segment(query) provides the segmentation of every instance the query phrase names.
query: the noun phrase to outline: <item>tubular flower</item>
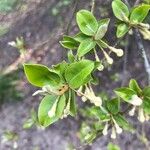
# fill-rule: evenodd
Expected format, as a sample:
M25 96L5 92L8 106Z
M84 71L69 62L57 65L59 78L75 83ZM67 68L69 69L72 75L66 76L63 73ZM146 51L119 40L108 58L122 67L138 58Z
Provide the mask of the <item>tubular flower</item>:
M102 135L107 135L108 133L108 123L107 121L102 132L104 134Z
M139 30L141 34L142 34L144 39L146 40L150 40L150 31L148 29L144 28Z
M113 118L114 126L115 128L117 133L120 134L122 133L122 129Z
M101 63L97 69L100 71L104 70L104 67ZM95 58L97 62L101 62L96 52L93 54L95 54Z
M82 99L81 97L82 101L84 101L84 103L87 99L91 101L90 102L95 104L95 106L99 106L98 107L102 105L102 99L99 97L95 96L95 94L92 89L93 88L90 88L86 86L85 92L83 97L82 95Z
M118 49L111 46L107 47L119 57L123 56L124 53L122 49Z
M139 108L138 115L138 120L142 123L147 119L145 118L143 108Z
M65 109L64 110L64 114L63 112L62 118L66 118L70 113L70 98L69 98L68 102Z
M129 116L134 116L136 108L136 106L132 106L134 107L129 111Z
M111 136L112 139L116 139L116 131L114 127L112 127L112 131Z
M103 53L108 63L109 64L113 64L113 60L103 49Z

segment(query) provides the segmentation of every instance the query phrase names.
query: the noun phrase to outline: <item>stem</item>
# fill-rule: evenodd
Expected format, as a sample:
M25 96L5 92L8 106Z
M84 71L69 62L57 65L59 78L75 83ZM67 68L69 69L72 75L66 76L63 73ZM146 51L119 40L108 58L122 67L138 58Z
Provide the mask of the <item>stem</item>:
M66 32L66 34L68 34L70 30L70 28L74 15L76 12L78 4L78 0L74 0L74 4L72 13L67 25Z
M142 56L144 60L144 66L146 71L148 75L148 84L150 84L150 66L146 53L142 40L141 36L138 30L136 28L135 33L135 37L138 47L142 54Z
M95 0L92 0L91 11L91 13L94 13L95 5Z

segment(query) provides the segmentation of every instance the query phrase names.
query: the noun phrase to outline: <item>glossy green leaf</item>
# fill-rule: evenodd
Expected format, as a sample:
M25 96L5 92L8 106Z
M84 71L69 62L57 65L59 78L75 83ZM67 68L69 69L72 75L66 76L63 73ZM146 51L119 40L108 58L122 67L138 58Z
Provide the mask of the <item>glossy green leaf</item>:
M45 85L57 86L60 82L60 78L59 75L54 72L50 71L51 70L47 67L43 65L37 64L24 64L24 70L27 78L29 82L35 86L39 87L43 87Z
M136 92L129 88L123 87L121 88L115 89L115 91L116 95L117 95L123 99L124 101L129 102L130 101L132 96L137 94L136 93Z
M71 96L70 107L70 111L72 116L76 116L77 112L76 104L75 99L75 93L72 89L71 92Z
M146 87L145 87L143 91L143 95L147 97L150 97L150 86Z
M80 57L84 56L86 54L96 46L96 42L91 39L86 39L88 40L84 40L84 41L80 43L77 53L77 56Z
M92 36L88 36L84 34L81 32L80 32L74 36L74 39L79 42L81 43L83 41L87 39L90 39L91 37Z
M146 17L147 16L150 9L150 5L142 4L144 5L142 5L135 7L131 13L130 18L131 21L138 23L142 22Z
M117 18L122 21L126 20L127 19L124 19L129 17L129 11L127 6L120 0L113 0L112 5L113 12L116 17Z
M120 102L118 98L114 98L114 99L107 101L107 109L113 114L117 114L119 112L120 108Z
M73 49L77 49L79 45L77 41L73 38L69 36L64 36L63 39L63 41L60 41L60 44L65 48L73 50Z
M67 52L69 53L66 55L68 55L68 59L70 63L74 62L75 61L75 57L72 52L71 50Z
M85 81L89 75L90 75L94 68L94 62L89 60L81 60L81 61L70 64L68 68L66 69L65 73L65 77L68 83L71 88L78 88L84 84L85 84ZM88 82L87 80L86 82Z
M142 106L144 110L144 111L146 114L150 114L150 97L145 96L143 100L143 105Z
M79 27L82 32L87 35L91 36L95 35L96 32L98 28L98 24L96 19L90 11L85 10L81 10L77 13L76 18L76 20Z
M119 146L112 143L109 143L107 147L107 150L121 150Z
M65 95L60 96L60 97L52 95L48 95L44 97L39 106L38 112L38 116L39 122L42 126L46 127L57 121L62 115L66 104L66 100ZM48 113L51 109L57 100L58 100L56 108L55 116L51 117L48 116Z
M38 111L38 116L39 122L42 126L46 127L55 122L58 120L58 117L55 116L51 118L48 116L49 109L50 110L58 97L53 95L48 95L44 97L39 106Z
M141 94L142 91L135 79L131 79L129 83L129 88L130 88L136 92L136 93Z
M132 128L131 124L128 124L130 123L126 120L128 119L123 118L125 117L119 114L118 114L114 116L113 117L119 126L121 127L125 130L129 131L133 131L133 126Z
M99 26L97 31L95 35L95 40L99 40L103 38L107 31L110 20L108 17L107 19L103 19L99 21Z
M120 38L124 36L129 30L130 29L128 25L124 23L122 23L118 25L117 28L117 34L116 32L117 38Z

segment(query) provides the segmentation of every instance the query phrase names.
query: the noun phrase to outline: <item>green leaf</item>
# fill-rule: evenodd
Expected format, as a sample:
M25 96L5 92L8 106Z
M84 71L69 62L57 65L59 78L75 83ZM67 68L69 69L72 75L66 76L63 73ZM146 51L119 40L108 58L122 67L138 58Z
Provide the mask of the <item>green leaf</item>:
M96 42L91 39L86 39L88 40L84 40L84 41L80 43L77 53L78 57L82 57L83 56L95 47L96 43Z
M49 68L43 65L37 64L24 64L24 70L27 78L29 82L35 86L40 87L42 87L46 85L56 86L60 83L60 79L59 75L49 70Z
M48 116L49 109L50 110L58 97L53 95L48 95L44 97L39 106L38 111L38 116L39 122L42 126L46 127L55 122L58 120L58 117L55 116L51 118Z
M67 52L69 53L66 55L68 55L68 59L70 63L74 62L75 61L75 57L72 52L71 50Z
M72 116L76 116L77 112L77 110L75 100L75 93L72 89L71 91L71 95L70 106L70 111Z
M62 115L66 104L66 99L65 95L62 95L62 97L61 95L57 104L56 112L56 116L59 118L61 118Z
M58 74L58 75L63 76L64 73L66 68L67 68L68 65L69 64L64 61L61 62L61 63L54 65L51 66L54 68L50 69Z
M118 98L114 98L114 99L107 101L107 107L109 111L113 114L117 114L119 112L120 108L120 102Z
M136 93L141 94L142 91L135 79L131 79L129 83L129 88L135 91Z
M124 36L129 30L129 26L127 24L123 23L122 23L118 25L117 28L117 34L116 32L117 38L120 38Z
M107 19L103 19L99 21L99 27L95 36L95 39L98 40L102 39L106 33L107 31L110 20L108 17Z
M142 22L146 17L147 16L150 9L150 5L142 4L144 5L142 5L135 7L131 13L130 17L130 21L132 21L138 23Z
M112 143L109 143L107 147L107 150L121 150L119 146Z
M66 100L65 95L60 96L60 97L52 95L48 95L44 97L39 106L38 112L38 116L39 122L42 126L46 127L57 121L62 115L64 110L64 108L66 104ZM55 116L51 117L48 116L48 113L51 109L55 103L56 101L57 103ZM57 101L58 99L58 103Z
M150 114L150 97L145 96L143 100L143 105L142 106L144 110L144 111L146 114Z
M129 122L124 118L125 117L119 114L118 114L114 116L113 117L119 126L120 126L125 130L129 131L133 131L133 127L129 124Z
M89 75L90 75L94 68L94 62L89 60L81 60L81 61L73 63L69 65L65 72L65 77L70 87L75 89L76 88L77 88L85 84L85 81ZM86 82L88 82L87 80Z
M79 27L82 32L87 35L91 36L95 35L96 32L98 28L98 23L96 19L90 11L85 10L81 10L77 13L76 18L76 20Z
M73 50L73 49L77 49L79 44L78 43L75 39L69 36L64 36L63 39L63 41L60 41L60 44L65 48Z
M92 36L88 36L84 34L81 32L80 32L74 36L74 39L79 42L81 43L83 41L87 39L90 39L91 37Z
M129 102L130 102L131 98L133 95L137 95L136 92L129 88L123 87L121 88L115 89L115 91L116 95L117 95L123 99L124 101Z
M143 95L147 97L150 97L150 87L145 87L143 91Z
M124 19L127 18L129 17L129 11L127 6L120 0L113 0L112 5L113 12L116 17L117 18L122 21L126 20Z

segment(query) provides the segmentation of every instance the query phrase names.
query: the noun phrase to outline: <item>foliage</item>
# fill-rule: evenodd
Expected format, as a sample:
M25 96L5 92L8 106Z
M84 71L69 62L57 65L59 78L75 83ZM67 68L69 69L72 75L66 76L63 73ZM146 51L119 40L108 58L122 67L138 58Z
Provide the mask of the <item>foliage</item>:
M0 0L0 12L9 12L13 10L16 6L18 2L18 0Z
M110 18L107 18L99 20L88 10L79 10L76 15L76 21L79 28L79 32L72 36L65 35L60 43L64 48L68 50L68 59L50 67L39 64L24 64L24 71L29 82L33 85L42 88L33 94L33 96L40 94L44 96L39 106L38 113L38 118L39 122L42 126L46 127L59 120L65 118L69 115L76 116L77 112L76 98L79 96L83 102L89 101L94 106L85 108L81 110L82 114L85 118L90 118L83 122L80 129L79 136L83 142L91 143L100 135L107 135L109 130L111 130L111 138L116 139L117 134L121 134L123 130L134 131L133 127L127 119L125 115L129 110L129 116L133 116L137 110L138 112L137 119L141 122L149 120L150 92L150 88L146 86L143 90L134 79L131 79L128 87L121 87L114 90L114 97L110 97L108 96L104 98L96 95L92 86L98 84L97 79L94 73L97 71L102 71L105 69L104 64L112 65L113 63L112 53L119 57L123 56L124 51L109 45L105 38L105 35L109 26ZM116 34L119 39L135 29L139 30L145 39L150 40L150 36L149 25L144 23L143 22L147 15L150 9L150 5L146 4L142 4L131 9L130 9L120 0L114 0L112 3L112 9L115 16L119 22ZM121 106L125 103L129 105L126 112L123 111ZM119 149L118 147L110 144L107 149ZM88 54L93 54L95 58L93 59L88 59ZM103 57L100 61L99 53L103 54Z
M19 81L18 72L18 71L5 75L0 75L0 102L1 104L6 101L9 101L20 100L20 99L23 95L22 96L22 92L17 89L17 81Z

